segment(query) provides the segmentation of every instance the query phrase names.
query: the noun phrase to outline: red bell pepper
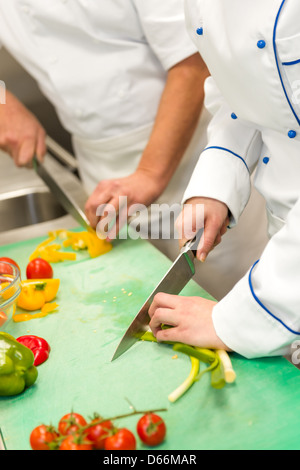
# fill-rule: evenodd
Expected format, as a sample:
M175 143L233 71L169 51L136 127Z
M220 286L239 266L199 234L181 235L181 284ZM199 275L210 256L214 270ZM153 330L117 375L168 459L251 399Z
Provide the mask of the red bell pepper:
M26 335L18 338L17 337L17 341L22 344L28 348L33 352L34 356L34 365L37 366L41 364L47 360L51 349L47 341L40 337L32 335Z

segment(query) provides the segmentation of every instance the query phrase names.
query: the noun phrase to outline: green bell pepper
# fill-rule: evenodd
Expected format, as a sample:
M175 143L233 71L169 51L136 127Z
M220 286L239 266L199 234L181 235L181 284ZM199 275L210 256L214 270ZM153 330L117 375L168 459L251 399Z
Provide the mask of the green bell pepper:
M20 394L27 388L33 385L37 379L38 373L37 368L33 365L34 361L34 357L33 353L30 349L16 341L16 339L7 333L0 332L0 396L11 396Z

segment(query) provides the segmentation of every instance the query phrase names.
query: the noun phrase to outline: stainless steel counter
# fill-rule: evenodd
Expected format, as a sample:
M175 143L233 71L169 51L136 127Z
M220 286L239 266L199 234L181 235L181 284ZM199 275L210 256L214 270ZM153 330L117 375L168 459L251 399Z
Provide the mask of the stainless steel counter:
M42 180L37 176L34 170L22 168L17 168L14 164L13 160L6 154L0 151L0 198L3 198L5 194L19 193L17 192L33 189L43 192L48 190ZM39 223L7 231L0 232L0 245L3 245L45 235L51 230L63 228L68 229L78 226L77 222L69 215L65 215L46 222ZM16 207L17 215L21 208Z

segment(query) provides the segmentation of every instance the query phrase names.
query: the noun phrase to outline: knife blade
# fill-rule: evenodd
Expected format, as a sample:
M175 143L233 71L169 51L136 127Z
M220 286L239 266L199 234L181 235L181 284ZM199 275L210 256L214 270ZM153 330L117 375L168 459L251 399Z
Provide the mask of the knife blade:
M1 427L0 429L0 450L7 450L6 447L2 432Z
M194 262L198 245L204 231L203 227L197 234L195 238L186 244L181 250L179 255L165 275L150 295L132 322L122 338L111 360L112 362L119 357L138 341L141 337L149 328L150 319L148 311L156 294L161 292L176 295L178 295L195 274L195 269Z
M33 164L36 172L49 188L58 201L66 211L68 213L83 227L88 230L92 230L84 211L84 206L88 198L88 196L78 178L62 165L55 160L51 155L47 154L46 155L43 163L41 163L34 157Z

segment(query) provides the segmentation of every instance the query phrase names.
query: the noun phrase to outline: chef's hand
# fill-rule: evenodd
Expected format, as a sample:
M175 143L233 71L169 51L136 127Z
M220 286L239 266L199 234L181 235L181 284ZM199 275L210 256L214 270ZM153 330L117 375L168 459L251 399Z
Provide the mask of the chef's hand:
M41 162L46 152L45 138L46 134L44 129L32 113L23 106L18 99L14 97L11 93L7 91L6 96L6 104L0 105L0 148L12 157L16 165L20 167L25 166L30 167L33 157L36 155Z
M93 193L88 200L85 207L86 215L91 225L94 229L102 223L100 222L110 218L115 222L107 234L107 239L113 238L112 234L117 235L123 226L127 221L128 211L133 204L141 204L147 207L158 198L164 188L161 185L157 177L145 170L139 169L134 173L127 177L111 180L107 180L100 182ZM107 212L111 213L110 217L105 213L101 216L97 215L97 207L107 205ZM120 197L127 196L127 203L125 209L120 206ZM126 213L123 212L127 209Z
M204 262L210 251L211 251L221 242L222 236L226 233L229 222L229 211L227 206L223 202L209 198L200 198L195 197L188 200L185 204L183 210L176 221L176 228L181 238L179 242L181 248L186 242L194 238L197 232L204 226L204 232L199 243L197 251L197 259Z
M167 341L184 343L193 346L212 349L223 349L229 351L229 349L216 334L212 319L212 312L216 302L199 297L187 297L158 293L155 297L149 310L150 322L150 327L154 335L159 342ZM172 326L171 328L161 329L162 325Z

